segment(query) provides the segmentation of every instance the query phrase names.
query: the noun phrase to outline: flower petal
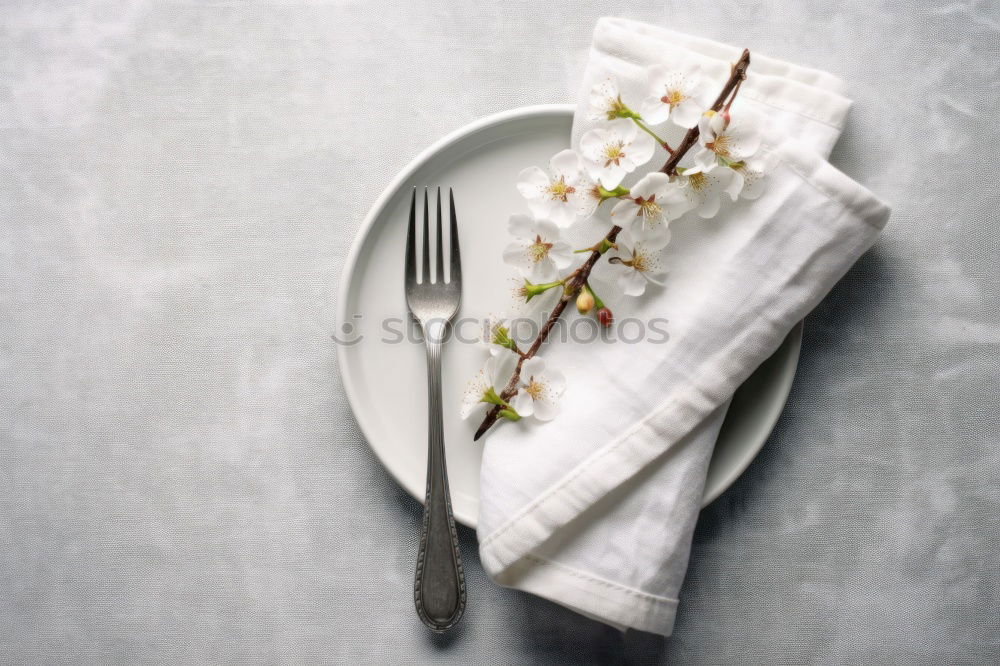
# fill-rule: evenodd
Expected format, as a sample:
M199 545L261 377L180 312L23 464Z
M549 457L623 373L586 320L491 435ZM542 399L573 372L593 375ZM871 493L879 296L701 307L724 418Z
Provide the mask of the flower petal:
M532 262L529 258L529 272L526 276L531 282L536 284L550 282L556 279L558 275L555 264L550 257L545 257L540 260Z
M550 181L548 174L538 166L532 166L524 169L519 173L518 177L517 188L525 198L533 198L542 196Z
M668 225L664 224L660 224L650 228L645 228L640 225L633 225L631 232L634 241L651 250L659 250L665 247L669 242L671 238L671 232Z
M484 366L477 371L476 375L471 378L463 395L459 412L462 419L466 419L482 405L482 398L484 393L490 386L490 371L492 367L493 358L491 357Z
M549 394L552 398L557 398L564 392L566 385L566 380L564 375L559 369L551 368L546 370L545 374L546 382Z
M731 200L736 201L744 187L745 179L743 172L737 169L728 169L733 173L728 183L723 188L725 193L730 196Z
M506 246L502 254L503 260L506 264L516 267L524 277L530 277L533 267L533 263L525 249L525 246L519 243L512 243Z
M602 128L594 128L584 133L580 139L580 148L583 155L587 160L593 160L597 158L605 141L606 133Z
M655 194L660 199L672 187L670 175L656 171L648 174L639 180L631 189L632 196L641 196L646 199Z
M651 159L655 151L656 143L651 136L644 132L638 135L633 134L633 138L626 153L628 160L633 166L633 168L643 165Z
M581 161L579 156L573 149L566 149L556 154L550 161L550 170L553 174L566 176L567 178L574 177L581 169Z
M608 120L607 114L612 102L617 100L619 93L617 82L612 78L608 78L592 87L589 98L589 104L588 117L592 120Z
M660 270L643 272L642 275L647 282L660 287L664 286L664 282L662 278L666 275L666 269L658 269Z
M511 353L506 355L491 357L485 365L484 371L488 379L488 386L492 386L498 391L502 389L507 383L512 375L515 364L515 356Z
M622 181L629 171L623 166L613 164L602 169L599 174L598 178L602 186L610 190L615 189Z
M460 418L464 420L469 418L472 414L476 412L478 408L485 404L479 401L463 400L459 410Z
M660 64L654 64L646 69L645 74L645 78L648 90L650 95L662 96L664 88L671 77L671 70L664 65Z
M638 133L638 128L631 119L625 118L618 118L611 121L607 124L608 131L621 139L627 144L633 141ZM647 134L643 133L643 136L649 138Z
M544 400L535 400L533 405L534 411L534 416L540 421L550 421L557 416L559 410L557 403L542 399Z
M570 266L573 259L573 251L570 245L561 241L556 241L553 245L549 252L549 257L552 261L557 269L562 270Z
M744 180L743 186L739 195L745 199L751 200L759 198L765 189L766 181L762 168L755 168L756 165L750 165L749 169L742 173Z
M534 412L534 400L525 391L521 390L508 402L514 410L522 417L530 417Z
M620 199L612 209L611 214L612 218L621 221L629 220L636 217L639 208L632 199Z
M508 231L513 238L526 239L534 239L535 220L531 217L523 214L514 214L509 218L508 227Z
M671 238L671 233L668 226L664 225L660 225L660 227L649 232L641 233L633 232L632 236L634 243L640 245L648 251L655 252L660 250L667 246Z
M560 232L558 226L551 221L546 219L539 219L534 221L533 226L528 237L532 240L539 236L546 242L554 242L558 240L560 236Z
M630 269L620 276L619 281L619 285L623 293L628 296L641 296L644 292L646 287L647 281L640 272Z
M546 364L544 359L538 356L534 356L526 361L522 364L521 377L522 381L530 380L530 377L535 376L542 376L545 371Z
M658 125L663 123L670 117L670 109L669 105L662 102L660 97L652 95L644 100L640 106L640 113L643 119L647 124L654 125Z
M721 203L720 197L717 191L707 193L702 200L696 211L699 216L707 219L715 216L719 211Z
M600 197L591 195L590 190L595 185L591 185L586 191L577 195L571 199L575 203L576 217L580 219L587 219L593 215L600 203Z
M684 128L692 128L697 125L702 111L701 105L693 98L688 98L683 101L674 108L671 114L670 119L676 124Z
M761 143L761 135L756 131L744 125L737 130L730 134L730 151L735 159L745 159L750 157L755 154L760 147Z
M707 148L702 147L694 156L693 160L696 166L700 168L704 172L712 171L718 163L716 154Z
M576 205L568 200L566 203L560 202L553 203L547 213L547 217L559 227L566 228L576 221L578 214L578 209Z

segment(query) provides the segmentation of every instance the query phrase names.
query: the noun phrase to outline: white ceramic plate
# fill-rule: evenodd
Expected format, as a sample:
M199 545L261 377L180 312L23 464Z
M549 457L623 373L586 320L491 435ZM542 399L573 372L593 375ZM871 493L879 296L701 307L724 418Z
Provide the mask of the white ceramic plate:
M415 339L394 342L407 327L403 287L403 252L411 188L441 185L455 189L461 237L464 286L461 316L474 317L507 309L509 268L503 265L494 230L506 228L508 215L525 207L514 185L518 172L527 165L546 165L551 155L569 146L573 109L569 104L521 108L487 117L452 133L426 150L399 174L377 200L362 225L345 266L338 304L338 337L352 342L338 346L338 360L344 387L355 416L372 449L393 476L411 494L422 502L425 491L426 451L426 393L425 356L422 343ZM716 498L744 471L766 440L783 407L795 373L801 339L801 325L794 329L778 351L749 379L734 398L712 460L705 491L704 505ZM465 386L484 360L482 347L451 342L443 350L444 423L450 483L456 519L474 528L478 517L479 478L482 443L471 440L478 421L460 421L457 408Z

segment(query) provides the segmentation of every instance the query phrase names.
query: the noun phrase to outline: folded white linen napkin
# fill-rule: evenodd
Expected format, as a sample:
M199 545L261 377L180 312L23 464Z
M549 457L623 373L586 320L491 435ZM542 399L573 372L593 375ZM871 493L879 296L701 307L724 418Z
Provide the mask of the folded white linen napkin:
M664 255L670 268L665 287L613 306L618 317L666 318L669 338L664 344L650 335L637 343L552 340L541 349L547 363L561 369L569 381L558 418L548 423L501 423L486 437L481 476L479 534L481 559L489 575L500 584L533 593L614 626L670 635L713 446L732 394L871 245L888 219L889 209L872 194L825 161L839 134L850 103L841 94L843 83L827 74L754 54L733 115L753 108L770 121L765 147L772 162L761 198L731 204L710 221L690 215L671 223L672 239ZM643 74L647 66L696 59L713 86L721 89L739 49L629 21L604 18L597 25L573 131L574 147L589 125L586 100L593 85L613 75L626 99L641 99ZM593 243L596 226L580 233Z

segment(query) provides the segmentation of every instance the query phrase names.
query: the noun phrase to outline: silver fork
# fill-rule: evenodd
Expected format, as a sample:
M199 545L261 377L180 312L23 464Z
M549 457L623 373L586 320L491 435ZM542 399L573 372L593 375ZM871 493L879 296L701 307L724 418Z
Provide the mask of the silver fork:
M456 216L453 192L449 189L450 209L450 273L445 281L442 234L441 190L437 189L436 265L435 280L431 282L428 194L424 188L422 271L419 281L416 263L416 188L414 188L411 203L405 258L405 292L408 309L421 326L426 346L428 365L428 397L429 401L427 486L422 530L415 578L414 593L417 612L424 624L437 632L443 632L456 624L463 614L466 601L466 590L448 484L442 418L441 375L441 349L448 323L457 312L461 298L461 268Z

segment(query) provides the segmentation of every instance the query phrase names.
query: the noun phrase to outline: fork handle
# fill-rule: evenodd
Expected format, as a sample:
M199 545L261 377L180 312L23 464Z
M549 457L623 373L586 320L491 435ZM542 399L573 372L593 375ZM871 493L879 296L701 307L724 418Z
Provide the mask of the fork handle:
M443 632L456 624L463 614L466 601L466 589L455 523L452 510L447 475L442 415L441 376L441 343L434 340L432 335L424 334L427 339L429 423L427 485L422 529L416 569L414 592L417 612L422 622L436 632Z

